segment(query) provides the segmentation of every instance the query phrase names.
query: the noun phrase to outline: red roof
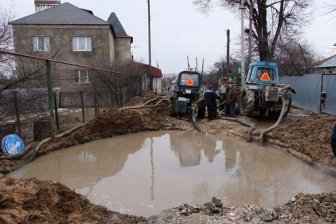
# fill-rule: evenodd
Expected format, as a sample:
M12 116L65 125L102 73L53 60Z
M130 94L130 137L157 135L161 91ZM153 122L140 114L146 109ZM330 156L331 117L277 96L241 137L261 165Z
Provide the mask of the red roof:
M161 69L151 66L150 67L150 76L160 78L162 77L162 73ZM148 74L148 70L149 66L148 64L138 63L140 62L134 62L134 63L139 65L142 69L144 73Z

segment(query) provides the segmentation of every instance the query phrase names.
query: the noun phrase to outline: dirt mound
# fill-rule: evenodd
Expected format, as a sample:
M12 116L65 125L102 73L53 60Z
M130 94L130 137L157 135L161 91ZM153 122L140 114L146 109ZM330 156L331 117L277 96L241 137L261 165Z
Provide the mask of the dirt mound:
M331 137L333 125L336 123L336 116L311 116L297 119L292 122L285 123L271 133L270 137L278 140L285 143L290 148L306 155L314 161L320 162L320 163L332 166L336 168L336 159L332 152L331 145Z
M47 181L40 181L36 179L18 180L6 177L1 177L0 182L0 223L12 224L21 223L100 223L138 223L145 218L118 214L120 213L109 211L104 207L91 204L87 199L68 188L60 184L54 183Z
M273 209L269 209L257 206L233 207L225 207L219 199L213 198L211 202L205 203L203 206L195 207L185 204L179 207L167 210L156 216L150 217L147 221L145 218L120 214L116 212L110 211L103 207L91 204L87 199L61 184L50 182L52 181L41 181L34 178L17 180L2 176L0 179L0 223L12 224L17 223L128 223L137 223L141 224L150 223L220 223L262 223L266 222L275 223L335 223L336 219L336 193L314 194L299 194L284 205Z
M149 223L157 224L172 223L191 223L195 224L208 223L251 223L255 224L262 223L270 223L285 224L283 223L299 224L308 223L313 224L317 223L321 224L334 223L336 222L336 193L328 193L323 194L299 194L284 205L273 209L266 208L250 205L243 207L224 207L219 199L213 198L211 202L206 203L202 206L195 207L185 204L177 208L166 210L157 216L150 217L148 220Z
M154 93L152 92L148 92L146 93L142 96L137 96L131 99L127 104L129 106L133 106L142 104L158 96Z
M106 111L95 119L91 121L86 125L80 128L71 134L61 138L55 138L40 149L39 154L43 154L54 150L79 144L99 139L113 137L113 136L144 131L165 130L182 130L191 128L191 124L166 116L168 105L168 103L164 101L157 107L152 108L134 109L121 110L113 109Z
M164 100L154 107L135 109L130 108L121 110L115 109L106 110L97 117L78 129L63 137L57 137L42 146L38 152L37 156L45 154L52 151L92 141L130 133L134 133L143 131L166 130L182 130L189 129L193 126L188 122L179 120L168 116L168 102ZM26 150L25 154L12 158L0 156L0 173L7 173L9 168L20 166L24 161L28 161L33 152L36 147L37 143ZM137 97L130 103L138 105L148 101L148 99L156 99L156 95L150 93L142 97ZM162 98L157 98L158 99L150 103L154 105L159 102Z

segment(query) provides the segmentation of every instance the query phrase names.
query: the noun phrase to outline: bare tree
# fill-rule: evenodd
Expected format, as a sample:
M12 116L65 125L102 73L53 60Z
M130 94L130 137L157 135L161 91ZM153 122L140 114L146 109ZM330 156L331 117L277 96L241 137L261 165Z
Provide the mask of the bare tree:
M297 75L301 75L305 74L312 73L316 67L318 61L318 57L316 53L307 42L304 42L293 38L289 38L284 40L283 39L279 40L275 54L275 58L279 65L280 73L282 75L290 75L288 76Z
M9 26L9 21L11 21L13 17L11 11L9 10L0 9L0 50L9 50L13 49L13 32L10 25ZM8 80L8 75L12 69L13 65L13 62L12 57L9 56L4 54L0 54L0 86L7 78Z
M251 32L257 46L256 50L259 54L260 60L272 60L275 54L277 43L281 36L290 36L298 33L298 29L303 22L304 14L304 10L308 7L311 0L246 0L245 4L248 10L252 10L253 28ZM219 0L222 6L230 8L234 10L240 6L241 0ZM211 0L194 0L193 3L197 6L205 10L211 7Z

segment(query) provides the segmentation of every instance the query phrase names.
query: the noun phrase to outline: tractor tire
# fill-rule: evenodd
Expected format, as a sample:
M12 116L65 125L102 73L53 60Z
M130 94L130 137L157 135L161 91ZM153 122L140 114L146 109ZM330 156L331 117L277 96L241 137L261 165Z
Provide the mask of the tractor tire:
M240 95L240 114L244 116L252 116L253 114L255 102L255 93L251 90L250 90L243 88Z

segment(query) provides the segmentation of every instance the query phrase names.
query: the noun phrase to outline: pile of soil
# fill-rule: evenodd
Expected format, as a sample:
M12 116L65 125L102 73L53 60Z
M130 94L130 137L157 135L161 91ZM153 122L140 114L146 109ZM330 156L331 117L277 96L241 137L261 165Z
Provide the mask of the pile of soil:
M0 177L0 223L10 224L25 223L30 224L39 223L121 223L119 224L138 223L145 220L144 218L120 214L116 212L108 211L105 207L94 205L82 196L76 193L67 187L57 183L53 183L49 181L42 181L35 179L17 180L6 177Z
M333 153L331 147L331 138L333 127L336 122L336 116L316 116L310 117L299 118L292 122L286 122L277 129L273 131L270 135L271 138L276 139L286 144L289 149L295 150L309 157L312 161L327 165L336 168L336 158Z
M166 210L159 215L149 218L147 222L154 224L174 223L178 224L189 223L197 224L206 223L251 223L255 224L262 223L273 223L282 224L286 223L297 224L309 223L313 224L317 223L321 224L326 223L336 223L336 193L326 193L324 194L299 194L288 202L288 203L282 206L271 209L250 205L243 207L224 207L222 203L219 199L213 198L211 202L205 203L203 206L195 207L185 204L177 208Z
M267 222L280 224L285 223L336 223L336 193L330 193L311 195L313 194L300 194L293 198L285 205L272 209L249 205L244 207L225 207L220 200L215 198L210 202L204 204L203 206L195 207L185 204L179 207L166 210L157 216L153 216L147 219L140 217L125 215L116 212L110 211L103 207L90 203L87 199L61 184L50 182L52 181L41 181L34 178L17 180L12 178L0 176L0 223L12 224L17 223L27 223L31 224L38 223L109 223L120 224L124 223L153 224L178 223L191 223L195 224L200 223L263 223Z
M144 131L171 130L182 130L191 129L192 127L191 123L173 118L168 115L168 110L169 104L167 101L163 101L156 107L136 109L124 109L126 110L114 109L106 110L97 117L78 129L63 137L57 137L53 139L46 144L42 145L37 154L37 156L43 155L52 151L100 139L113 137L113 136L139 132ZM31 147L27 148L24 154L11 159L0 155L0 171L2 170L6 171L8 167L14 167L26 160L26 159L36 147L37 143L36 143ZM152 94L148 94L143 97L139 97L132 100L130 104L136 104L138 105L148 101L148 99L152 99L157 96ZM155 105L160 99L150 104Z
M144 131L171 130L183 130L191 128L191 124L187 122L178 120L169 116L168 115L168 102L164 101L157 107L137 109L128 109L122 110L114 109L108 110L101 114L95 119L94 119L84 126L64 137L60 138L56 138L52 140L47 144L41 147L39 154L44 154L59 149L83 143L101 139L113 137L113 136L139 132Z

